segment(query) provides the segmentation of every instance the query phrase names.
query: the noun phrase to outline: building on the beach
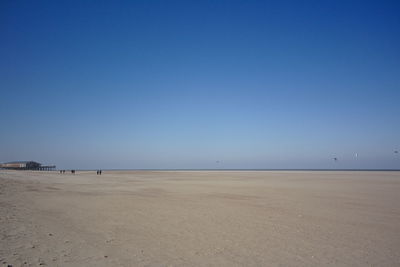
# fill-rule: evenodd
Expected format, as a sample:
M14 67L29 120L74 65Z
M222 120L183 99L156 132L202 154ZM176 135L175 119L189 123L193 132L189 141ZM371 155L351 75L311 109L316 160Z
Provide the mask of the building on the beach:
M52 170L56 168L56 166L55 165L47 166L43 165L40 163L33 161L14 161L12 162L2 163L0 164L0 168L18 170Z

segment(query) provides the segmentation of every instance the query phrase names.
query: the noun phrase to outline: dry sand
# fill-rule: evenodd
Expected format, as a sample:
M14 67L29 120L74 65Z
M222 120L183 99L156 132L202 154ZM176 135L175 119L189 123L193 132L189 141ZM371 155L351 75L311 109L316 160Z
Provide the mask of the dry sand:
M132 266L279 266L400 266L400 172L239 171L159 171L104 172L102 176L97 176L95 172L79 172L75 175L50 172L0 171L0 263L6 266Z

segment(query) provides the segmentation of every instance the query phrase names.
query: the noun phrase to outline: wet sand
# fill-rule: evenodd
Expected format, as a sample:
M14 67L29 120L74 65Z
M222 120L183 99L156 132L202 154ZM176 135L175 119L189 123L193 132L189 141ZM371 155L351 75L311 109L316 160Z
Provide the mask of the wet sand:
M94 172L78 172L74 175L52 172L0 171L0 263L8 266L229 266L400 266L400 172L282 171L105 171L100 177Z

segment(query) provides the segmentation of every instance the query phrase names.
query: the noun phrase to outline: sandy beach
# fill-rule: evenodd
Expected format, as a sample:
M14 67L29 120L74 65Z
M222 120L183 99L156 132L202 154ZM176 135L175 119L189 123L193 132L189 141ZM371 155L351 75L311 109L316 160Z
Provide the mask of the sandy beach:
M5 266L252 266L400 266L400 172L291 171L106 171L99 177L95 171L60 174L56 172L0 171L0 261Z

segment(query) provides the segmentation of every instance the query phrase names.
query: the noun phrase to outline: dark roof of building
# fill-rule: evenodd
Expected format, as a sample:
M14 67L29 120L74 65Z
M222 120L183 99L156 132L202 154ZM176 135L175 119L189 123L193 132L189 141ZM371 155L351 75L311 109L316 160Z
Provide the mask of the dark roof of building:
M21 164L26 163L33 162L35 161L14 161L10 162L6 162L2 164ZM37 163L36 161L35 163Z

